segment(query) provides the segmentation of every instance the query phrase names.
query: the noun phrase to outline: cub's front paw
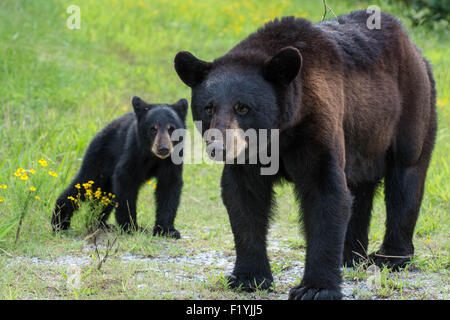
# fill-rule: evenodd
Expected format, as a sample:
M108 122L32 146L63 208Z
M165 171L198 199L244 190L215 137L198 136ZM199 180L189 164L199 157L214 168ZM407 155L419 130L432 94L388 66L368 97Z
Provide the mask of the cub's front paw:
M253 276L238 274L234 274L227 277L230 288L239 289L250 292L257 290L270 290L271 285L273 281L272 276L256 275L251 275Z
M181 237L180 232L173 227L165 228L161 226L158 225L154 227L153 232L153 236L163 236L170 237L176 239L180 239Z
M52 220L52 229L54 233L57 233L62 231L66 231L70 229L70 222L64 222L58 223L60 222L53 222Z
M303 286L302 284L291 289L289 293L289 300L338 300L342 299L342 294L340 290L330 289L322 289L310 287Z

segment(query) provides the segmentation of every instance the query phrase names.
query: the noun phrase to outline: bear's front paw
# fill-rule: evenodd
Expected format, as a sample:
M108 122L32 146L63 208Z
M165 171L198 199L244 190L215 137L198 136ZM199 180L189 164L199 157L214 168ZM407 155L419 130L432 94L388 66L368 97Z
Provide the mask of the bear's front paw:
M170 237L176 239L180 239L181 237L180 232L173 227L165 228L161 226L158 225L154 227L153 232L153 236L163 236Z
M228 283L230 288L239 289L250 292L257 290L270 290L273 280L271 276L270 277L262 275L253 275L253 276L237 274L235 276L234 274L227 277Z
M291 289L289 293L289 300L338 300L342 299L342 294L340 290L328 289L322 289L310 287L306 287L302 285L300 285Z

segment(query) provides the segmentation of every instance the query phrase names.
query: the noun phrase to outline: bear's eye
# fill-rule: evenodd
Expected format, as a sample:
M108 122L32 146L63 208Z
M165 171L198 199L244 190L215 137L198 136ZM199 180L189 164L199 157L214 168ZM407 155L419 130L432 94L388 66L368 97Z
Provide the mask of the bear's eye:
M213 113L213 106L211 105L209 105L204 108L204 109L207 115L211 116Z
M239 115L244 115L248 113L249 109L248 105L237 103L234 107L235 112Z
M169 134L170 134L175 130L174 126L170 125L169 124L168 129Z
M156 134L157 130L156 126L154 126L150 128L150 133L152 134Z

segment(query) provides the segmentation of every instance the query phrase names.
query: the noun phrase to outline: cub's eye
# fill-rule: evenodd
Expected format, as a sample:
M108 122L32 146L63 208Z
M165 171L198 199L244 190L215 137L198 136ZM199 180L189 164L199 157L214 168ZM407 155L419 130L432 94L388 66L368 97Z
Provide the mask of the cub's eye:
M235 112L240 115L244 115L248 113L249 109L248 105L237 103L234 107Z
M213 109L212 105L209 105L204 108L204 109L207 115L211 116L213 113Z
M170 125L168 127L168 131L170 134L175 130L174 126Z
M152 134L156 134L157 130L156 126L150 128L150 133Z

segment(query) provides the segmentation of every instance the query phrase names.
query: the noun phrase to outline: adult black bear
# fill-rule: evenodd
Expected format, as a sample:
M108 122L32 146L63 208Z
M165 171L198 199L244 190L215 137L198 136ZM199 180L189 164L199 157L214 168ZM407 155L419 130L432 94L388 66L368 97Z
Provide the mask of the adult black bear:
M175 164L169 157L173 149L172 142L170 136L175 129L185 129L185 120L187 112L188 102L183 98L173 105L159 104L149 104L135 96L132 101L134 111L124 115L108 125L96 135L87 150L80 171L67 188L58 198L52 219L52 226L55 231L69 229L71 218L76 207L73 200L78 198L82 201L86 200L85 193L80 192L81 185L93 181L94 191L99 187L102 192L115 194L116 198L110 204L105 204L101 217L101 221L105 226L109 215L115 206L116 221L122 230L128 231L137 230L136 211L136 205L139 189L143 183L152 177L157 177L156 200L156 220L153 235L159 234L179 238L180 234L174 227L174 221L179 204L182 187L182 164Z
M294 183L296 194L301 204L303 225L307 243L305 269L301 283L290 291L290 299L338 299L342 297L340 290L342 263L352 266L367 251L368 231L373 198L378 185L384 177L387 218L385 236L381 249L370 257L375 263L397 268L405 264L414 251L412 237L424 190L425 178L435 140L436 122L434 81L428 63L408 37L399 20L388 14L381 13L381 29L369 30L366 24L369 15L364 11L356 11L347 15L315 24L303 19L288 17L270 22L241 42L225 55L211 62L201 61L188 52L179 52L175 58L175 68L182 81L192 88L192 110L194 120L201 120L205 129L215 128L221 131L238 127L244 129L279 128L280 168L275 176L262 176L257 165L225 164L221 182L223 202L227 208L234 237L237 257L230 283L234 287L267 289L273 280L266 251L266 238L273 199L273 184L283 178ZM227 143L215 140L214 145L227 150Z

